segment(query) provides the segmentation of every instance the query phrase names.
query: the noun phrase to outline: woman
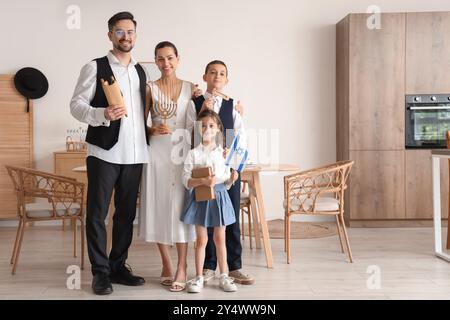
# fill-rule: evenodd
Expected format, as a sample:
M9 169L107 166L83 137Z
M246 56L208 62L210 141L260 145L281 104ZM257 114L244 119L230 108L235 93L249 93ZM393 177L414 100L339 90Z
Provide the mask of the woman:
M162 285L170 286L170 291L181 291L185 289L187 276L186 272L187 264L186 260L188 243L195 240L195 228L180 221L180 216L182 212L185 198L185 190L181 180L184 159L190 149L190 139L186 135L186 114L192 97L203 94L192 83L178 79L176 75L176 71L179 61L178 51L174 44L164 40L155 47L155 61L161 73L160 79L147 83L147 106L149 113L147 120L150 136L150 162L143 170L141 189L140 216L140 235L148 242L156 242L162 259L162 271L160 281ZM175 243L178 255L177 269L174 278L169 248Z

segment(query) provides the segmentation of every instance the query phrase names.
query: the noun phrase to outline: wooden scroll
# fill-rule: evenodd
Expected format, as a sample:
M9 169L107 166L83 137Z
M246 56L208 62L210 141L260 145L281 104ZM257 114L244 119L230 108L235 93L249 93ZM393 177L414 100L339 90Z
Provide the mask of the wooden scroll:
M231 98L230 97L218 91L215 91L215 95L222 97L222 98L227 101Z
M120 105L125 106L122 94L119 86L118 83L112 75L111 77L111 84L110 84L106 81L103 79L101 79L101 84L108 102L109 106L118 105Z

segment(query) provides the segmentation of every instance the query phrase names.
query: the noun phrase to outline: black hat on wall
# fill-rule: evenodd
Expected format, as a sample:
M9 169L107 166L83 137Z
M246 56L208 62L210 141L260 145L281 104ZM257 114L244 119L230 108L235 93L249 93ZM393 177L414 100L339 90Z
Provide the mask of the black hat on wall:
M28 67L19 70L15 75L14 79L14 83L16 88L28 101L27 112L29 111L29 99L37 99L43 97L47 93L48 89L48 83L47 79L44 74L40 71L34 68Z

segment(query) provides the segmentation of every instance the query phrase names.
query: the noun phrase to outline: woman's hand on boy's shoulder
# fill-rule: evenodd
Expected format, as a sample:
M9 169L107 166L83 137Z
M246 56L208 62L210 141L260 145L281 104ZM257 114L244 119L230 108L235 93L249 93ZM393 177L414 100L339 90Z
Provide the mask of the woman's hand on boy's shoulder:
M244 113L244 109L243 105L242 105L240 100L238 100L236 106L235 105L235 109L242 117Z
M194 84L196 85L192 85L192 98L198 98L198 97L203 95L203 91L198 87L198 84Z

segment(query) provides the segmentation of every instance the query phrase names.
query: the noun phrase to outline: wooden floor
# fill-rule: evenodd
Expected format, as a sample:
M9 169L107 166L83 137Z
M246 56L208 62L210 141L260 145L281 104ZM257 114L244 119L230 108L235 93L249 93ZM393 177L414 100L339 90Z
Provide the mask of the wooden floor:
M66 270L69 265L79 264L79 258L72 258L72 233L57 227L32 226L26 230L20 259L16 275L11 275L10 256L15 235L15 228L5 227L0 228L0 299L265 299L445 299L450 299L450 264L433 256L433 230L429 228L385 229L350 229L349 233L355 264L348 263L345 255L341 253L337 236L327 238L292 241L292 263L287 265L283 248L283 240L271 240L274 258L274 269L266 269L263 250L250 250L248 239L244 242L243 258L245 270L255 276L256 284L252 286L240 286L237 293L224 293L218 287L218 281L208 284L201 294L173 293L159 285L160 264L156 246L136 239L131 248L128 261L136 274L146 277L146 285L139 287L128 287L114 284L114 293L108 296L97 296L92 293L90 287L91 282L90 265L86 254L86 268L81 273L81 290L69 290L66 285L67 277ZM370 265L379 266L381 273L381 289L369 289L367 283L370 276L366 271ZM190 245L188 273L192 276L194 272L193 251ZM174 259L177 253L173 250Z

